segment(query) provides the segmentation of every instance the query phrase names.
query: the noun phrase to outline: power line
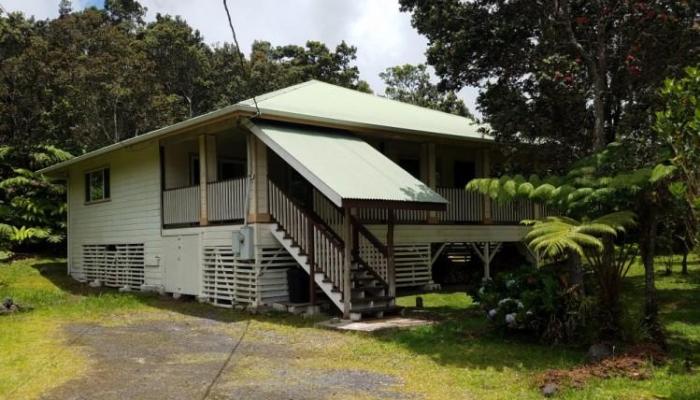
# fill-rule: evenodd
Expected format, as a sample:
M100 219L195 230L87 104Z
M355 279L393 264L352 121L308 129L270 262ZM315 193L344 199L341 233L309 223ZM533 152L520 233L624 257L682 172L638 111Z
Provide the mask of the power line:
M229 26L232 33L233 38L238 56L239 61L241 65L242 70L246 73L246 80L250 88L251 73L249 69L245 67L243 56L238 42L237 37L233 23L231 17L227 3L227 0L223 0L223 4L225 9L228 21ZM256 116L260 116L260 111L258 105L255 95L253 95L252 99L254 103L256 110Z
M242 342L248 331L252 321L248 320L241 335L235 345L234 345L227 358L218 371L214 378L207 387L207 388L201 400L206 400L209 396L213 387L220 377L226 368L230 363L236 351Z

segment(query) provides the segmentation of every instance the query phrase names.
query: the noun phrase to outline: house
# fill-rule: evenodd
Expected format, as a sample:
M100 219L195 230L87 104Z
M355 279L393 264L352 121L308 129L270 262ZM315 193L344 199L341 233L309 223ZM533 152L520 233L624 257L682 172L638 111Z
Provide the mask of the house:
M431 283L431 266L437 256L452 243L467 244L483 262L486 278L493 255L502 242L520 242L525 231L518 221L539 216L539 208L525 201L501 203L464 190L464 185L474 177L488 176L497 145L468 119L316 81L310 81L252 99L93 151L39 172L68 181L68 273L76 279L118 287L160 290L167 293L193 295L219 306L267 304L288 299L287 269L301 267L312 278L312 300L320 290L347 318L379 313L393 306L397 287L425 285Z

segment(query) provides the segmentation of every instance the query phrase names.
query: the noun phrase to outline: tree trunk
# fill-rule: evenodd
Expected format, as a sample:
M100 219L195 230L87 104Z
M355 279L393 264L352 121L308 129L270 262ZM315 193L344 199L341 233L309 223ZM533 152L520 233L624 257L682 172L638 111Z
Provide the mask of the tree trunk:
M666 349L666 338L658 317L658 302L655 284L655 267L654 260L658 227L658 216L657 205L652 201L646 201L644 207L646 216L640 219L641 223L640 229L641 233L640 242L640 250L645 272L645 291L644 324L653 341Z
M569 254L566 265L569 276L570 282L570 287L577 287L577 292L581 294L585 294L584 289L584 274L582 266L581 258L579 254L573 251L572 250Z
M605 148L607 144L607 140L605 128L605 121L606 117L604 95L605 97L606 86L603 80L603 77L596 77L594 85L594 115L595 119L594 132L594 142L593 147L594 151L599 151Z
M598 312L600 328L599 337L600 341L616 341L621 339L621 320L622 310L620 302L621 282L621 277L615 265L615 247L612 235L608 235L603 238L604 247L600 265L594 264L599 285L599 291L598 296L599 308Z
M686 246L686 250L684 250L682 261L682 268L681 272L683 275L687 275L688 273L688 258L689 252Z

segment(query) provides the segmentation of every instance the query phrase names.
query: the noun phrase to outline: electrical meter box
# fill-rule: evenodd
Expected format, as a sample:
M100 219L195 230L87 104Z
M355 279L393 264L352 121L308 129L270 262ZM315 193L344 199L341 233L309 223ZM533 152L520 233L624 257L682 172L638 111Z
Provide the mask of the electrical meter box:
M251 260L255 258L254 245L253 228L250 226L244 226L238 231L233 231L233 250L234 256L241 260Z

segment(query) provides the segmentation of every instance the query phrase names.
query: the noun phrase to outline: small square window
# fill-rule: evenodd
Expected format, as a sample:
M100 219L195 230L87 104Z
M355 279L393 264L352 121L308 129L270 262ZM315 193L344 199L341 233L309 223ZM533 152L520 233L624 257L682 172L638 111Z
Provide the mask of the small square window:
M110 197L110 174L109 167L97 170L91 171L85 174L85 199L86 203L108 200Z

